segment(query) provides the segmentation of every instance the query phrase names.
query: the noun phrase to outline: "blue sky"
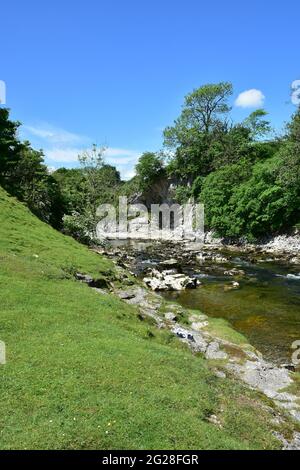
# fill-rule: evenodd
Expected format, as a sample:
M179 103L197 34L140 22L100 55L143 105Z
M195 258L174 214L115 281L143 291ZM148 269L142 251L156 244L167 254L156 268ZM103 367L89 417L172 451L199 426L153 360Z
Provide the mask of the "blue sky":
M20 1L2 2L0 8L1 49L0 54L0 80L5 81L7 90L7 106L11 108L13 118L23 122L21 136L30 140L35 147L44 149L48 166L76 166L76 153L94 143L108 145L107 161L117 166L125 179L131 176L136 161L140 153L147 150L159 150L162 146L162 130L178 116L184 95L193 89L208 82L232 81L235 93L232 99L234 119L242 119L263 101L275 127L279 128L295 109L290 100L290 85L295 80L300 79L299 32L300 2L295 0L242 2L238 1L164 0L80 0ZM252 89L259 91L248 95L243 95L237 103L253 105L247 108L233 105L239 94Z

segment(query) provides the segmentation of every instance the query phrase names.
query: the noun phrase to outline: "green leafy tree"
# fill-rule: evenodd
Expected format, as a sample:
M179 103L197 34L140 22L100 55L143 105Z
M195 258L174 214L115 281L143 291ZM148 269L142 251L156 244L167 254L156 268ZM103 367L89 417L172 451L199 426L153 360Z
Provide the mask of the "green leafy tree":
M275 234L287 231L300 221L300 144L299 136L300 122L298 109L287 128L287 134L284 141L266 146L265 158L256 160L250 164L246 158L238 164L226 166L210 174L205 180L200 197L205 206L206 219L209 227L217 231L218 235L234 237L246 236L250 241L268 234Z
M167 127L164 132L164 142L165 146L176 150L175 157L170 166L171 173L182 176L185 175L187 179L201 175L206 176L213 169L214 153L212 149L213 144L226 127L226 118L230 110L228 103L228 99L232 94L232 85L226 82L222 82L217 84L207 84L195 90L186 96L181 114L172 127Z
M136 166L136 172L139 188L141 191L145 191L149 190L156 179L161 177L165 174L164 170L163 161L160 155L152 152L145 152L140 158Z
M98 221L96 215L98 206L103 203L107 203L116 204L118 189L121 184L120 174L113 166L106 164L103 157L105 148L99 148L94 144L92 149L83 152L78 157L81 167L80 169L72 170L61 169L56 172L54 176L58 181L63 194L67 210L64 217L64 231L83 242L97 242L95 235L95 229Z
M263 119L269 114L265 110L261 109L257 109L248 116L244 121L244 126L250 130L250 135L253 140L267 136L272 130L269 120Z
M49 173L43 159L43 153L32 149L29 142L21 142L17 136L17 131L20 123L9 120L9 111L4 108L0 108L0 183L6 190L27 204L30 209L39 217L44 221L51 224L57 228L59 228L61 224L63 212L62 201L57 183Z
M19 122L14 122L9 119L9 110L5 108L0 108L0 182L3 186L7 178L9 178L13 172L16 165L20 161L20 156L19 152L22 147L21 143L17 137L17 131L20 124Z

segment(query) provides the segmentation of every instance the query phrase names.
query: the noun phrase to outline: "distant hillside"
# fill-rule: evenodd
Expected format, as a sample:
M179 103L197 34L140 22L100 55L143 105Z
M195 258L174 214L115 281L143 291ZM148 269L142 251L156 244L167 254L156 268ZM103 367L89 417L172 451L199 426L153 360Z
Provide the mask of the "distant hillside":
M160 332L148 323L138 320L136 310L110 294L100 294L74 279L74 272L79 271L103 279L113 279L114 265L68 237L64 236L33 216L27 208L0 188L0 291L1 295L0 320L0 340L5 342L7 350L7 364L0 366L0 449L56 448L65 449L129 449L133 448L182 449L203 449L276 448L280 445L272 435L264 411L251 393L229 379L221 380L215 376L205 360L193 355L165 332ZM222 410L222 423L220 427L208 421L208 417Z

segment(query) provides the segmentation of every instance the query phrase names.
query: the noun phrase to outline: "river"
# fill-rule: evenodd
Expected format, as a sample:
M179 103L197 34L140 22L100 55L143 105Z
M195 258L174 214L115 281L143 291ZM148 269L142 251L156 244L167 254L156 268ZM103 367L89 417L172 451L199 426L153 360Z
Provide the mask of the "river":
M223 263L216 263L208 261L197 262L192 258L180 260L180 271L198 277L201 281L201 285L196 289L190 289L178 292L165 292L161 294L167 299L174 300L185 307L200 310L209 316L225 318L236 330L245 335L249 342L259 350L267 358L277 363L291 363L292 347L293 342L300 339L300 266L290 266L284 261L273 261L263 258L249 259L249 254L238 252L221 252L227 257L227 261ZM134 270L141 278L150 266L157 266L162 259L171 256L172 252L165 253L163 247L157 244L119 241L115 241L113 246L127 250L135 261ZM223 273L233 268L244 271L244 275L236 278ZM240 288L234 289L229 287L233 279L238 281ZM177 250L175 258L180 259L180 255Z

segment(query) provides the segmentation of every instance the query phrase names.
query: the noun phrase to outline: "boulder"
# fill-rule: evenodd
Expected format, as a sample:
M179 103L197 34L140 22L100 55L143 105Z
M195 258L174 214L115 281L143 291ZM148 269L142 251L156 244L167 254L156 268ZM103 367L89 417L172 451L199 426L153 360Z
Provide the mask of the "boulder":
M93 282L93 278L91 276L84 274L78 272L78 273L75 274L75 278L80 281L85 283L90 284Z
M240 371L243 380L249 385L263 392L270 398L277 398L280 391L293 383L288 370L271 365L263 360L258 361L247 361L242 367Z
M215 360L218 359L224 360L228 358L228 356L226 352L220 350L220 344L216 341L212 341L208 346L206 352L206 358Z
M173 322L177 321L177 316L173 313L175 312L166 312L164 315L166 320Z
M146 285L150 287L154 291L170 290L179 291L192 288L196 288L199 282L196 278L192 278L184 274L177 273L172 275L169 270L163 271L161 272L155 269L150 271L148 276L143 279Z
M234 268L230 270L224 272L224 275L235 276L243 276L245 275L245 271L244 271L240 269Z
M177 267L179 263L178 262L176 259L172 258L170 259L161 261L160 264L161 266L166 267Z
M192 330L199 331L200 331L204 328L209 325L208 321L203 321L201 322L192 322L191 326Z

